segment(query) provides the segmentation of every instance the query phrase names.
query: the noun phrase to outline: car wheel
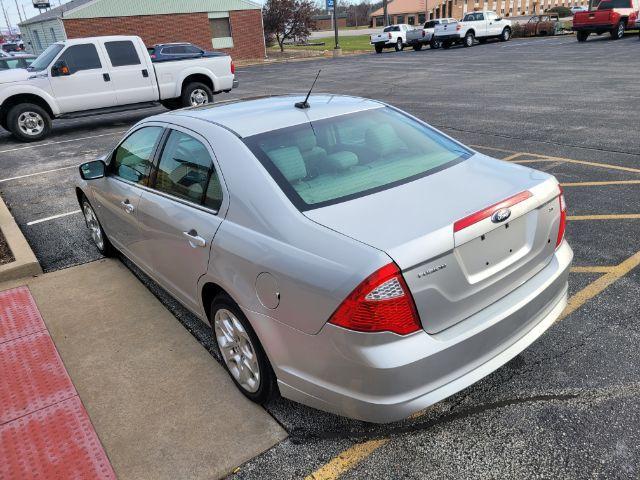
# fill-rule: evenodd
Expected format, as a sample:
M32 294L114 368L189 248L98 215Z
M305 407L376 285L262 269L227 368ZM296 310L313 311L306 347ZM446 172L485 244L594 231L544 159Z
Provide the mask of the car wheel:
M500 41L504 42L508 41L511 37L511 30L507 27L505 27L502 32L499 38L501 40Z
M464 39L463 44L465 48L472 47L474 44L474 36L472 32L468 32L465 36Z
M576 36L577 36L578 43L579 42L585 42L587 39L589 35L589 32L582 31L578 31Z
M414 43L412 46L412 47L414 51L418 51L422 50L423 45L421 44L423 43Z
M611 38L614 40L618 40L623 38L624 36L625 30L625 26L624 22L619 22L616 26L611 32Z
M442 41L441 45L443 49L449 49L451 46L451 41L446 40L448 41Z
M375 45L375 50L377 54L383 53L382 52L383 50L383 46L381 45Z
M396 52L402 51L404 47L403 43L401 38L398 38L394 48Z
M82 201L82 210L85 220L86 225L89 230L93 243L101 254L107 257L111 256L115 253L115 249L107 237L101 225L93 208L87 198L83 196Z
M24 142L35 142L43 139L50 133L51 127L51 119L49 115L43 108L38 105L28 103L24 103L13 106L10 110L7 116L6 124L8 129L15 137Z
M430 42L430 48L435 49L437 49L441 47L441 42L437 40L434 38L432 38Z
M214 334L225 368L236 385L245 396L256 403L264 403L274 396L277 389L275 375L261 345L250 324L241 310L228 295L224 294L216 297L212 303L211 310L211 320Z
M207 85L198 82L194 82L187 85L184 89L182 94L181 101L183 107L193 107L213 103L213 93Z

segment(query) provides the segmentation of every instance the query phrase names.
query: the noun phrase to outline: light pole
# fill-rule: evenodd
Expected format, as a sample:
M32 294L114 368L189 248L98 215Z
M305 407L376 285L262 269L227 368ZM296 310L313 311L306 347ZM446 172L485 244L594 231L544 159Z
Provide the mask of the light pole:
M337 0L332 0L333 6L333 11L334 29L334 33L335 45L334 50L340 50L339 42L338 37L338 30L337 9Z

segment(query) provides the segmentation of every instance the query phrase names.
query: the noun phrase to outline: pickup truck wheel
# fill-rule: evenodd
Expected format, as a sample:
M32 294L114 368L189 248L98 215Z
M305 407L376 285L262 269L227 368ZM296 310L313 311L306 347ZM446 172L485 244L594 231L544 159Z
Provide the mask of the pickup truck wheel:
M8 113L6 122L8 129L15 137L24 142L33 142L38 141L46 137L50 133L51 127L51 119L48 113L41 107L37 105L28 103L24 103L13 106Z
M437 49L441 47L441 42L437 40L434 38L432 38L430 42L430 48L433 49Z
M402 38L398 38L396 43L395 46L395 50L396 52L401 51L404 49Z
M621 20L611 32L611 38L614 40L618 40L623 38L624 37L625 29L625 25Z
M501 40L499 41L505 42L509 40L511 36L511 30L507 27L505 27L502 32L499 38Z
M412 47L414 51L418 51L422 50L423 45L421 44L423 43L414 43L412 46Z
M578 31L576 36L577 36L578 43L579 42L585 42L587 39L589 35L589 32L582 31Z
M377 54L383 53L382 52L383 50L383 46L381 45L375 45L375 50Z
M187 85L184 89L182 94L181 101L183 107L193 107L213 103L213 93L207 85L198 82L194 82Z
M471 32L469 32L465 35L463 44L465 48L472 47L474 44L474 34Z

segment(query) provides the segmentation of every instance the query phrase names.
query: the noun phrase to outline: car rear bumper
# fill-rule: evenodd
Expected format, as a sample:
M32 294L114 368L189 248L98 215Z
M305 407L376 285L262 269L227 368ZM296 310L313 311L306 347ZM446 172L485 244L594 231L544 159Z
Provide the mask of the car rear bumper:
M328 324L316 335L307 335L254 312L245 312L252 321L276 372L281 394L285 397L316 408L365 421L382 423L400 420L465 388L489 374L516 356L544 333L559 317L567 302L567 279L573 252L565 241L544 269L508 295L469 318L437 334L431 335L423 331L404 337L389 333L363 334Z
M232 88L238 88L239 86L239 80L238 80L234 78L232 85Z
M461 38L460 34L456 33L455 34L439 35L436 36L436 40L443 41L459 41Z
M572 28L573 31L598 32L608 31L614 28L614 25L610 24L584 24L580 25L574 25Z

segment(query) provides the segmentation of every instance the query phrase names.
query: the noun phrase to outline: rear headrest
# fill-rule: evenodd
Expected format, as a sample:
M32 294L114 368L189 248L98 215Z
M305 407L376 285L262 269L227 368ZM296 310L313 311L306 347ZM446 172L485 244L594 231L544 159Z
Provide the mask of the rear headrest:
M269 151L267 154L275 165L289 182L295 182L307 177L307 172L305 163L301 155L300 150L296 147L287 147Z
M366 145L376 152L381 156L385 156L391 153L393 153L404 148L405 146L404 142L400 139L393 128L390 124L383 124L378 126L367 128L365 135Z
M334 168L338 170L344 170L349 168L358 164L358 158L356 154L352 152L346 151L341 151L327 156L327 162Z
M304 152L313 149L317 144L317 140L315 135L310 131L306 131L305 133L297 137L296 142L299 149Z

